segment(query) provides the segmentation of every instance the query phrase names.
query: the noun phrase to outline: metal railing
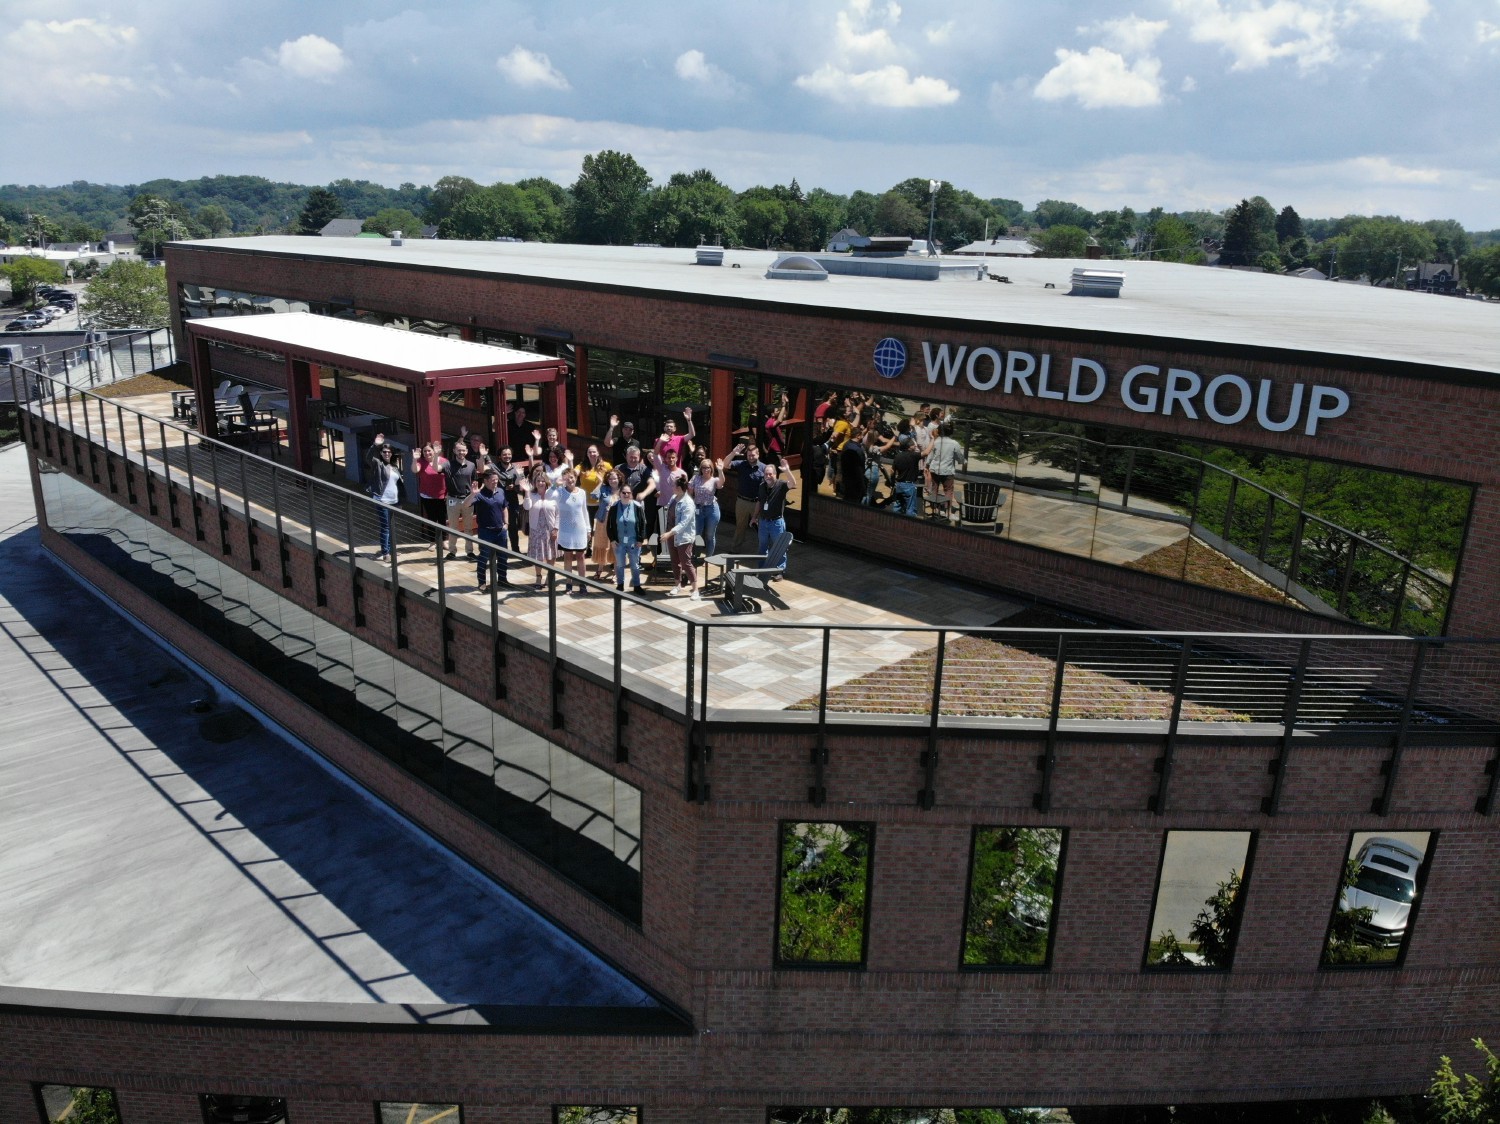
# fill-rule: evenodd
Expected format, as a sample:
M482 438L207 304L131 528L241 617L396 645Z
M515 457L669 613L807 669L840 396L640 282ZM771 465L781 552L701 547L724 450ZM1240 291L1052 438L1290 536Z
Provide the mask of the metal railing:
M361 494L87 390L69 389L37 373L45 393L22 406L23 435L36 453L184 529L205 549L231 554L229 510L251 527L248 565L292 587L291 545L298 542L314 555L314 596L323 605L334 582L347 582L358 628L364 625L361 597L388 596L391 642L405 648L404 599L415 592L446 621L452 613L488 626L496 647L495 698L505 697L501 674L505 638L534 644L550 664L553 726L565 724L560 669L565 664L609 685L618 704L626 693L654 700L685 724L690 747L701 747L704 730L719 721L791 721L817 729L855 722L928 732L980 726L1052 738L1127 729L1173 741L1181 734L1206 733L1285 737L1360 731L1383 740L1494 733L1500 725L1500 641L1359 635L1313 635L817 624L741 616L696 620L670 603L655 603L440 526L400 509L391 510L396 545L387 564L360 555L363 543L373 552L380 504ZM464 593L467 566L448 560L441 540L448 535L540 570L545 624L535 596ZM568 614L565 588L581 584L608 611ZM451 630L442 628L443 661L452 670ZM141 487L147 476L168 482L165 490ZM627 754L617 723L617 758ZM217 519L202 509L212 499Z
M4 386L11 396L1 400L12 401L30 400L42 394L42 379L70 388L94 388L171 366L176 362L174 336L169 328L133 330L104 330L76 333L82 338L77 342L19 358L11 364L11 379ZM24 347L26 341L17 338L12 347ZM92 335L105 337L90 343L87 337Z

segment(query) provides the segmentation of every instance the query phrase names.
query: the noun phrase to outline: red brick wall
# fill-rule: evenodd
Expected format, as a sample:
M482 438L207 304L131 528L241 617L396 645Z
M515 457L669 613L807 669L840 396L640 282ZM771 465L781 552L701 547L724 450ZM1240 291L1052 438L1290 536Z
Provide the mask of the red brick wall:
M1005 732L943 732L933 810L917 808L925 735L894 728L830 733L826 805L809 805L811 726L710 729L712 802L683 800L683 727L649 705L630 702L629 765L614 764L611 692L590 676L566 670L566 728L550 731L551 705L541 653L509 647L510 698L493 704L473 685L489 682L489 634L461 619L455 623L455 674L443 674L437 609L408 598L408 649L390 644L388 593L366 581L363 638L610 770L643 790L645 911L637 930L290 697L49 530L46 545L178 648L307 739L360 781L689 1012L696 1032L685 1037L548 1037L227 1027L0 1013L0 1090L38 1079L114 1085L141 1104L141 1119L176 1120L188 1096L236 1082L287 1093L298 1119L354 1120L378 1099L453 1099L473 1106L470 1119L538 1121L549 1103L644 1103L650 1120L704 1118L712 1105L741 1120L771 1104L903 1103L1016 1104L1360 1094L1421 1089L1439 1053L1464 1055L1468 1037L1500 1034L1500 893L1494 887L1495 822L1472 811L1494 742L1405 752L1392 816L1372 816L1387 746L1296 745L1277 817L1260 813L1278 745L1233 737L1181 741L1165 815L1148 813L1161 742L1066 736L1058 743L1051 812L1034 811L1040 738ZM876 828L867 966L861 971L774 970L776 839L780 820L870 821ZM1068 831L1053 966L1045 973L958 972L970 833L975 824L1055 825ZM1234 971L1185 976L1141 973L1163 831L1178 829L1254 830L1258 837ZM1398 971L1320 972L1319 951L1351 830L1437 831L1433 868L1405 965ZM331 563L327 607L312 605L312 556L294 543L287 591L262 534L265 569L249 576L353 632L346 576ZM244 528L231 511L231 567L245 569ZM158 484L159 526L166 526L165 490Z

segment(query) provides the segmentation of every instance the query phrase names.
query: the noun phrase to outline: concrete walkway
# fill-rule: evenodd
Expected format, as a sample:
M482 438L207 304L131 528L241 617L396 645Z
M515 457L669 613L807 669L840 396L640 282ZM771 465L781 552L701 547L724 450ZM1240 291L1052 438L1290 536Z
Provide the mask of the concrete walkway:
M263 728L241 709L220 701L204 714L190 704L213 695L205 682L77 584L41 550L23 448L0 454L0 900L0 988L278 1002L437 1005L458 1021L475 1021L471 1007L578 1008L581 1022L599 1010L653 1012L658 1006L649 995L540 916L302 748Z

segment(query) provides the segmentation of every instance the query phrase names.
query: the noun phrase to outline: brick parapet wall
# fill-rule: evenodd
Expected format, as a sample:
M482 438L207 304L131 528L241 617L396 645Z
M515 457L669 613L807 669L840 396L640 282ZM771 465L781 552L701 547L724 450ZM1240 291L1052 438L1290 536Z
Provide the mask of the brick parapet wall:
M590 677L569 675L566 727L553 733L546 691L515 691L502 707L472 689L487 680L488 634L459 620L453 645L457 671L442 672L439 613L411 598L406 650L389 641L389 593L367 583L364 638L643 788L645 920L639 932L359 744L50 531L47 547L263 711L276 714L354 776L692 1014L697 1033L685 1038L543 1038L197 1027L0 1014L0 1082L56 1079L58 1059L67 1058L66 1080L160 1093L160 1112L225 1080L258 1082L334 1119L403 1088L494 1107L493 1119L532 1120L538 1104L637 1100L688 1116L700 1106L872 1102L872 1097L974 1104L1142 1100L1380 1091L1418 1090L1439 1053L1462 1054L1467 1037L1493 1034L1500 1021L1500 954L1490 937L1500 920L1493 821L1471 812L1493 745L1407 749L1392 816L1371 816L1387 746L1296 746L1279 816L1259 812L1274 745L1231 739L1182 743L1166 814L1147 812L1160 741L1060 740L1052 812L1035 812L1037 738L994 734L941 737L934 810L915 806L924 737L898 730L829 735L828 804L808 805L810 729L710 730L712 801L698 806L682 798L682 727L649 707L632 703L629 765L613 763L612 696ZM778 821L859 820L877 825L867 969L827 972L773 970ZM1042 974L957 971L970 833L974 824L1049 825L1069 831L1052 970ZM1140 972L1163 832L1172 829L1257 831L1235 971L1191 976ZM1437 831L1433 872L1401 971L1326 972L1317 963L1339 870L1353 830ZM249 577L352 630L347 580L327 581L329 605L312 603L312 557L293 543L291 589L281 589L274 564ZM505 676L517 685L547 680L539 654L515 648ZM231 511L231 567L244 568L243 531ZM168 528L165 487L157 480L158 526ZM190 518L175 534L193 543ZM149 519L143 494L132 510Z

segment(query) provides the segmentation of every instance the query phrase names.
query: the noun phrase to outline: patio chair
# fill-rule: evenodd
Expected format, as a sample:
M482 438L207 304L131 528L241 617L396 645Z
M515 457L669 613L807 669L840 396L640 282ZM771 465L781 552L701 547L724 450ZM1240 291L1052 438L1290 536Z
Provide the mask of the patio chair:
M263 434L270 434L273 445L273 455L280 438L280 419L272 412L257 412L248 393L241 391L238 401L239 413L227 420L227 428L230 435L244 434L248 436L250 447L253 451Z
M723 588L725 605L730 612L735 613L749 610L753 604L746 595L747 591L768 592L770 581L782 573L781 565L793 541L793 533L784 530L772 543L767 553L763 555L720 555L710 561L723 564Z
M1004 527L997 517L1005 499L1000 485L992 481L963 481L959 503L960 525L997 533Z

